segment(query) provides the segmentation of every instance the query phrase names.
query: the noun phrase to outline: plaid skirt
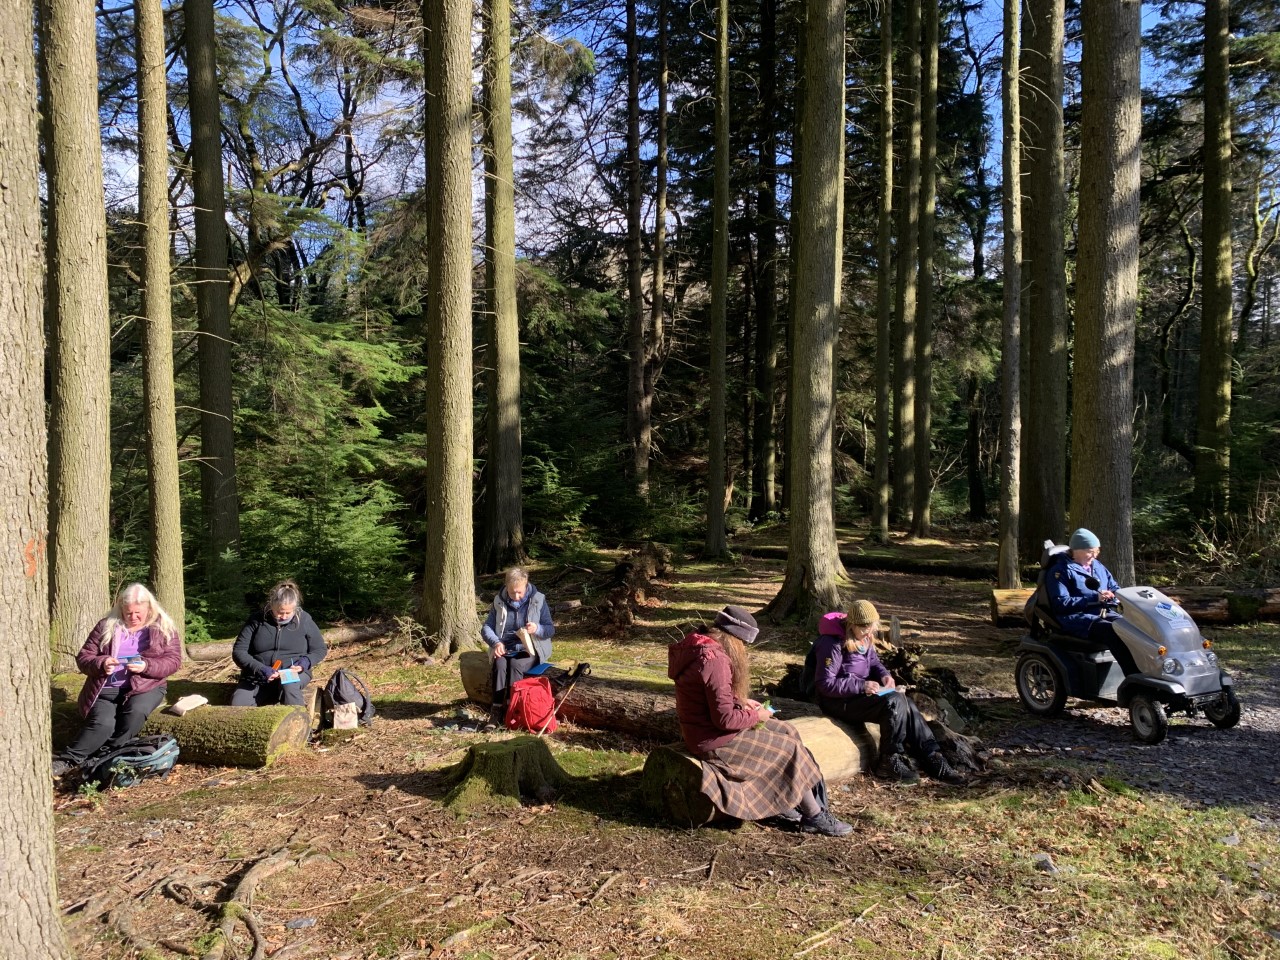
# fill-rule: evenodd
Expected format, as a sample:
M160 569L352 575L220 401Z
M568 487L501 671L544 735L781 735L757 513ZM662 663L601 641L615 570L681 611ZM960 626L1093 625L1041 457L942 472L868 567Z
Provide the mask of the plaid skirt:
M719 811L741 820L761 820L796 808L806 792L815 788L822 780L822 774L816 762L791 724L770 718L761 729L751 728L743 731L727 744L702 756L702 791Z

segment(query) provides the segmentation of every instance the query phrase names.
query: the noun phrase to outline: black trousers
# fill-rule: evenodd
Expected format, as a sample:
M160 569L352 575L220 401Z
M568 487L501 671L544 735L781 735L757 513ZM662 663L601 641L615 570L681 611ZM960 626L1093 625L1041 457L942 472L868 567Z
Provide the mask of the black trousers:
M880 756L885 757L896 753L909 752L922 760L940 749L936 740L916 705L899 691L883 696L866 694L845 698L827 698L819 695L818 703L823 713L835 719L853 722L876 722L880 729Z
M311 680L311 673L299 671L299 683L283 684L278 680L272 681L256 681L242 678L232 694L231 706L265 706L278 705L301 706L305 704L304 691Z
M60 754L60 758L78 764L103 747L115 748L136 737L149 715L164 699L167 687L163 685L141 694L125 695L124 687L105 687L92 707L74 743Z
M1088 640L1092 642L1105 644L1113 655L1126 676L1139 672L1135 661L1125 642L1117 634L1111 620L1099 618L1090 625Z
M505 706L509 689L516 682L524 678L527 671L540 662L536 656L524 656L518 657L505 656L495 658L493 662L493 706Z

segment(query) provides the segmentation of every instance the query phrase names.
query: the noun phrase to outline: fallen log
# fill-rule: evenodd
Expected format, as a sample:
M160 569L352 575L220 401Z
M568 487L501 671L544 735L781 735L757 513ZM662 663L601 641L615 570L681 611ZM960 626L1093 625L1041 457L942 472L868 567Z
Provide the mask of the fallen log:
M140 734L170 734L177 740L182 761L223 766L263 767L269 765L286 752L305 748L315 723L320 685L313 682L307 689L306 707L230 707L229 702L235 684L178 680L170 680L167 685L166 703L149 717ZM59 674L51 682L51 712L54 749L65 747L73 741L81 726L76 700L84 678L77 674ZM210 704L195 709L180 717L165 711L168 705L189 694L205 696Z
M641 775L641 793L650 808L672 822L682 826L700 826L716 820L720 814L701 791L703 772L701 762L687 751L681 742L655 748L649 755ZM843 723L824 716L801 716L790 720L817 763L829 785L845 782L868 770L875 761L879 738L879 726Z
M1237 589L1212 586L1192 587L1164 587L1161 591L1180 604L1193 619L1202 624L1238 624L1257 620L1272 621L1280 620L1280 588ZM997 589L992 591L990 604L992 624L1002 627L1026 626L1022 610L1035 588Z
M322 635L327 645L348 643L379 638L397 629L396 620L356 624L346 624L335 626L322 630ZM211 662L230 658L234 640L220 640L198 643L186 643L185 648L187 658L199 662Z

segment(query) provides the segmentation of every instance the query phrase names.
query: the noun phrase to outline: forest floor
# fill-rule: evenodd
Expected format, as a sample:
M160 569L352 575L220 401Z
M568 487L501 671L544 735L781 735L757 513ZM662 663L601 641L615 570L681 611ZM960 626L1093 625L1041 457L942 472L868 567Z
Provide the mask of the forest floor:
M222 904L251 871L257 886L250 905L261 957L284 958L721 958L725 960L849 957L1233 958L1280 957L1280 631L1259 625L1206 630L1237 677L1245 714L1235 731L1216 731L1204 720L1175 720L1165 743L1148 747L1131 740L1125 712L1077 704L1053 722L1032 721L1014 697L1012 670L1018 631L994 628L987 619L989 584L937 576L851 569L854 592L901 619L904 636L923 646L928 664L955 670L984 714L975 731L990 751L990 767L965 787L891 785L867 777L832 790L832 809L857 828L849 839L809 837L756 826L672 829L645 810L635 789L648 745L565 724L549 740L572 782L554 802L455 814L443 804L451 770L471 744L510 735L478 732L483 713L465 701L455 663L431 662L399 637L337 646L319 672L352 668L374 687L378 719L351 741L290 756L261 771L179 765L169 779L99 795L59 795L56 818L59 887L69 933L81 958L204 956L216 944ZM618 639L600 640L592 608L596 579L572 568L534 567L534 581L556 603L580 599L583 606L557 616L556 659L665 670L665 648L685 626L731 601L761 608L782 583L783 561L753 556L753 543L738 543L736 560L719 565L679 558L631 630ZM799 627L774 630L751 654L761 683L774 680L807 649L808 637ZM990 543L903 544L900 550L991 560ZM245 925L237 922L231 957L254 953Z

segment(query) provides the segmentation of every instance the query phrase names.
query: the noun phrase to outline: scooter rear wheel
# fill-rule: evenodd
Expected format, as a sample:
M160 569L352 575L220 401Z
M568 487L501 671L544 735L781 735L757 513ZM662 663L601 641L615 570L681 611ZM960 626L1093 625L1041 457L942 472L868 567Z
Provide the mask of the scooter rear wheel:
M1204 708L1205 714L1217 729L1228 729L1237 725L1241 717L1241 706L1233 690L1229 688L1225 690L1224 700Z
M1066 684L1057 667L1049 658L1039 653L1024 653L1018 661L1015 670L1016 685L1020 699L1030 713L1043 717L1052 717L1062 712L1067 698Z
M1131 726L1137 739L1148 744L1157 744L1164 740L1168 732L1169 724L1166 712L1163 704L1144 695L1135 695L1129 705Z

